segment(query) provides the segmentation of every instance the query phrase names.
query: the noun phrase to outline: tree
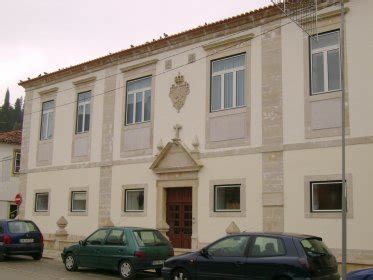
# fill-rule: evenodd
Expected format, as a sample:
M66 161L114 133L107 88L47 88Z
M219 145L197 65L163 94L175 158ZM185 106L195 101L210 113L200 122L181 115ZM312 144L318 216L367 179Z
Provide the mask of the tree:
M14 107L10 104L10 94L9 87L6 92L3 105L0 108L0 132L5 132L13 130L22 128L23 116L23 98L17 98Z

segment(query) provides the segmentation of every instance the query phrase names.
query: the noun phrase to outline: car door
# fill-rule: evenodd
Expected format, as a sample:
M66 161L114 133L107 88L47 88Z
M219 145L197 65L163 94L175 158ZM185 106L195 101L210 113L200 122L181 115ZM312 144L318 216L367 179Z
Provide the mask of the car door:
M129 256L128 248L128 244L124 229L112 229L109 233L107 237L104 245L101 251L101 257L100 255L102 265L107 269L117 269L120 260L123 259L123 256Z
M250 247L248 257L246 260L245 268L246 278L256 280L263 279L270 279L280 271L286 264L286 254L285 245L282 239L277 237L267 236L256 236L251 238Z
M79 261L80 265L84 267L99 268L103 268L103 264L101 263L100 258L106 237L110 229L99 229L87 238L80 247L79 254Z
M244 265L247 257L247 250L250 238L248 235L237 235L224 238L212 244L203 251L204 253L197 257L197 279L201 279L205 280L210 279L219 280L236 279L245 279L245 274Z

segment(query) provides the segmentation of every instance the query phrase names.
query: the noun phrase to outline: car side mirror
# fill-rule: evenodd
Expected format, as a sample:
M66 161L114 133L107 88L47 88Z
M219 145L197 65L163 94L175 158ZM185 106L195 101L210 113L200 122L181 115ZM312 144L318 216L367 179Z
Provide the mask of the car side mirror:
M79 243L79 245L84 246L86 245L86 242L82 240L80 240Z
M204 248L200 250L200 255L206 258L210 257L209 256L208 252L206 248Z

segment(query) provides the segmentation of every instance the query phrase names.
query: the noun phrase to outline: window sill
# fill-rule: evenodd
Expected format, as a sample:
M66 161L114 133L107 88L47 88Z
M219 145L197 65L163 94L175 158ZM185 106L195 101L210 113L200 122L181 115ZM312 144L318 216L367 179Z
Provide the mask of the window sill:
M88 211L69 211L68 216L88 216Z
M210 111L209 114L210 117L215 117L229 115L235 114L246 113L247 111L248 106L246 104L245 106L233 108L217 110L215 111Z
M210 217L246 217L246 213L241 210L242 211L210 211Z
M145 211L123 211L122 209L121 216L124 217L146 217L147 215Z
M124 127L125 130L130 129L136 129L146 127L148 127L152 125L152 121L145 121L147 122L142 122L129 124L125 124Z
M50 214L49 210L47 211L33 211L33 216L49 216Z

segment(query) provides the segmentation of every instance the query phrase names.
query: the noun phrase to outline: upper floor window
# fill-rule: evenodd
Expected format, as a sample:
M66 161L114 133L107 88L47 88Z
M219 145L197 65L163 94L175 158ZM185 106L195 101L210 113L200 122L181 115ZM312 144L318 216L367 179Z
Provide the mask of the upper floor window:
M42 140L51 139L53 136L54 116L54 109L55 105L54 104L54 100L53 100L42 103L42 111L41 130L40 139Z
M318 35L318 40L314 40L310 39L311 70L311 91L313 95L334 91L341 90L341 80L340 57L340 43L339 30Z
M90 123L90 110L91 96L91 92L89 91L87 92L79 93L78 96L77 110L76 123L76 133L82 133L87 132L89 131Z
M20 172L20 166L21 156L21 152L19 150L15 150L17 151L14 151L13 168L13 173L17 174L18 173Z
M126 93L126 100L127 98L126 107L126 125L130 124L139 123L150 121L151 117L151 86L152 78L150 77L143 78L127 82Z
M311 212L336 212L342 210L342 181L322 181L318 182L311 182Z
M246 54L241 54L239 55L233 56L226 58L212 61L211 78L211 111L215 111L245 106L245 66Z

